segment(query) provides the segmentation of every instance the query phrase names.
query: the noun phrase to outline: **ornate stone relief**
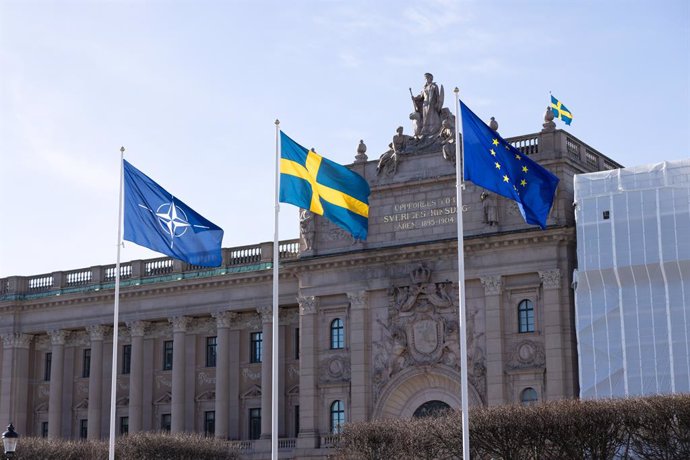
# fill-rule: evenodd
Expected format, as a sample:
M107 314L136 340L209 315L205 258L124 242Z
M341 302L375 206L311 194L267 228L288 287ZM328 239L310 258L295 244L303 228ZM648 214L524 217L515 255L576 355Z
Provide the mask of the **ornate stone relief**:
M190 324L188 331L194 334L206 335L208 336L217 334L216 325L216 321L212 318L206 318L195 318Z
M294 379L299 379L300 373L299 367L294 365L289 365L287 369L287 373L289 378Z
M555 289L560 287L561 283L561 274L559 269L553 269L555 270L542 271L538 272L541 280L545 289Z
M198 374L198 384L201 385L215 385L216 382L216 378L215 373L201 372L199 373Z
M311 314L315 313L318 303L318 299L313 296L304 297L300 296L297 298L299 305L300 314Z
M193 319L185 316L179 316L177 317L172 317L167 320L172 324L173 332L186 332L188 327Z
M513 370L531 368L539 368L545 366L545 353L543 344L539 342L530 340L525 340L518 343L512 351L510 359L506 365L507 370Z
M52 330L47 332L53 345L65 345L67 337L69 337L70 332L65 330Z
M419 264L410 274L410 286L390 287L388 314L387 321L376 320L381 326L382 335L381 340L374 343L374 391L376 399L388 381L402 370L412 366L447 366L459 371L459 334L457 313L458 309L457 289L449 282L431 283L431 269ZM477 313L476 309L468 313L468 369L471 381L480 395L485 394L485 360L478 339L482 334L475 332L474 319Z
M164 388L172 388L172 383L171 379L167 376L166 376L158 375L160 376L156 376L156 387L157 389Z
M26 334L20 333L9 333L2 335L3 346L7 348L29 348L33 335Z
M497 295L501 293L502 285L502 280L500 274L499 276L495 276L481 277L480 280L484 288L486 295Z
M149 323L148 322L136 320L137 321L131 321L126 323L130 333L130 337L142 337L145 335L146 329Z
M319 366L320 370L319 374L321 383L327 383L346 382L350 380L350 360L349 355L342 354L328 356L321 360Z
M299 322L299 310L294 308L285 310L281 308L280 315L280 325L297 325Z
M252 371L252 370L248 368L243 368L242 373L243 377L247 380L256 381L261 379L261 370L257 371Z
M109 328L103 325L90 325L85 328L88 334L91 341L98 341L98 340L102 341L107 333Z
M263 306L257 308L257 311L261 318L261 322L264 323L272 323L273 317L273 310L272 306Z
M216 328L230 328L237 320L239 315L235 312L227 311L218 312L212 313L212 317L216 319Z

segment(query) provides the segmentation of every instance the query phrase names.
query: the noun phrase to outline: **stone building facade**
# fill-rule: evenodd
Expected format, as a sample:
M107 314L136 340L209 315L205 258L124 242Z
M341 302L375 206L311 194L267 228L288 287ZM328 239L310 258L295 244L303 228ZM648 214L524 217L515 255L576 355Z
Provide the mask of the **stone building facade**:
M362 143L352 169L370 181L371 191L368 241L355 241L329 222L305 212L300 215L301 239L280 242L280 261L272 261L272 242L223 250L223 265L217 269L203 269L167 258L133 261L122 264L117 374L117 433L157 430L203 432L234 441L247 453L261 459L270 452L272 359L279 359L279 448L285 457L304 458L325 456L341 423L387 417L411 417L439 407L460 408L458 314L457 217L463 215L468 344L469 404L488 406L576 397L578 393L572 274L576 264L576 240L573 204L573 174L621 167L548 120L541 132L507 140L561 179L546 231L525 224L515 204L467 183L463 195L463 209L457 210L455 166L436 143L397 153L394 168L378 168L377 161L368 161ZM115 265L0 279L0 420L13 422L19 434L63 438L107 438L109 423ZM280 356L272 357L272 263L280 262Z

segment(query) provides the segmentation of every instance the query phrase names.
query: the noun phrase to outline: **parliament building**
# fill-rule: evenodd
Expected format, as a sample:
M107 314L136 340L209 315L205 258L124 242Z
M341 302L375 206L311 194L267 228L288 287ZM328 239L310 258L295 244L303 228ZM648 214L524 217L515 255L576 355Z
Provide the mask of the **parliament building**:
M251 459L270 455L272 359L278 359L279 449L283 458L326 458L343 423L393 417L408 418L461 404L457 218L463 218L469 395L469 406L516 404L577 397L579 389L572 271L577 268L573 186L574 174L618 168L622 166L555 125L549 109L541 131L505 140L560 178L546 230L525 223L515 203L468 183L462 193L463 206L458 210L454 159L445 154L445 141L432 137L406 137L393 156L368 160L362 143L350 168L365 178L371 187L368 240L360 242L318 215L300 213L300 239L280 242L278 261L273 259L273 242L223 249L223 265L209 270L166 257L122 263L118 325L113 325L115 264L0 279L0 421L13 424L20 435L72 439L106 439L109 433L113 327L118 327L116 430L118 434L155 430L201 433L233 441ZM272 356L272 265L279 264L279 356Z

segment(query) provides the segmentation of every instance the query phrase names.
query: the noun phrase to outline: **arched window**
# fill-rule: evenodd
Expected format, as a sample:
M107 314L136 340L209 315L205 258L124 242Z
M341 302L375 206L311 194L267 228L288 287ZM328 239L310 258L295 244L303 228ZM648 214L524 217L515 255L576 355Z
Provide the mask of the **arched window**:
M525 299L520 302L518 306L518 324L520 333L534 332L535 328L534 321L534 309L533 304L531 300Z
M339 434L341 430L342 426L345 422L345 411L343 402L340 400L336 400L331 404L330 409L330 430L332 434Z
M343 322L340 318L336 318L331 322L330 329L330 349L340 349L344 348L344 326Z
M420 406L416 409L413 415L414 418L418 418L431 417L442 415L446 412L451 410L451 407L446 402L435 400L431 400L433 401L428 401Z
M529 387L524 389L521 393L520 400L523 405L532 405L538 403L538 394L533 388Z

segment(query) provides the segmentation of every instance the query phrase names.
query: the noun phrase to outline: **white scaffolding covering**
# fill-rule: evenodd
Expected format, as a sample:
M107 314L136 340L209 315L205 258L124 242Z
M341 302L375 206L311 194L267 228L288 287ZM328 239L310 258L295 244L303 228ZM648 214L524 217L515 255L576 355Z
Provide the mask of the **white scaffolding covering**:
M578 345L580 398L600 398L690 392L690 159L578 175L574 178L578 268L574 273L575 287L576 327Z

